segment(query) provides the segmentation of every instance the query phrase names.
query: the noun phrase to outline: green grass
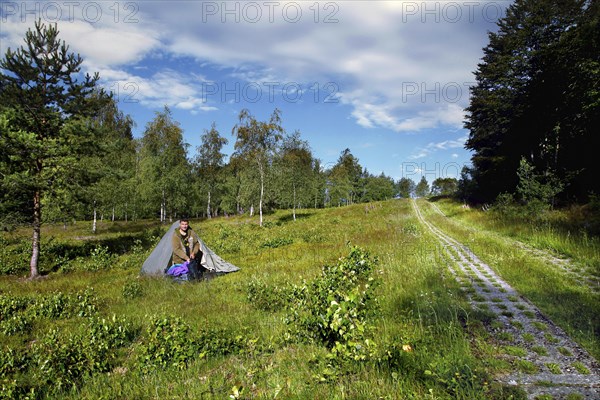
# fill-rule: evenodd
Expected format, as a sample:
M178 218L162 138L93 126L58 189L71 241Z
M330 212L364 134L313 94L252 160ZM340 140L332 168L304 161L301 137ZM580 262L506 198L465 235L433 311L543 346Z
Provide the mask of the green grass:
M564 347L559 347L558 350L561 354L567 356L571 356L573 355L571 351L568 349Z
M67 314L61 317L34 317L22 332L0 335L3 393L16 392L15 397L25 397L31 388L38 398L90 399L105 398L258 398L452 399L525 398L519 388L501 387L493 381L492 375L512 368L500 356L484 326L495 323L493 312L471 309L465 293L447 270L449 262L442 246L417 219L408 201L379 202L367 216L363 205L299 212L297 221L292 221L288 210L266 215L264 228L257 225L257 217L240 216L190 222L210 248L242 270L207 282L178 284L165 279L138 277L142 262L166 228L152 221L100 223L97 235L91 235L89 221L67 226L44 226L42 236L47 250L42 261L45 278L31 282L21 278L26 272L0 276L0 294L4 300L25 297L32 304L38 304L88 290L93 293L94 317L106 321L100 324L107 333L89 333L90 317ZM334 350L320 342L299 339L285 322L294 311L287 299L293 286L297 291L320 278L323 265L336 265L351 251L348 242L365 250L378 259L374 277L378 282L363 336L373 343L365 359L342 358L348 348ZM25 270L27 262L26 244L31 234L25 228L2 235L5 264ZM107 366L73 364L92 372L73 377L75 386L59 385L57 370L40 369L45 355L58 367L72 359L102 360ZM172 366L142 370L143 355L150 355ZM260 282L262 301L249 300L250 282ZM175 345L164 353L150 351L163 337ZM100 350L101 344L125 334L119 345ZM209 347L188 346L188 335ZM516 360L518 369L527 372L533 368ZM34 358L22 357L40 346ZM493 265L502 273L503 263ZM483 239L473 234L474 244ZM481 258L498 254L488 251ZM123 319L111 323L113 315ZM548 295L546 287L539 295Z
M531 343L535 341L535 336L532 334L528 333L524 333L522 336L523 340L528 343Z
M520 357L524 357L527 355L527 351L524 349L520 347L512 346L505 346L503 349L506 354L513 356Z
M590 370L584 365L580 362L574 362L572 365L579 373L587 375L588 374L590 374Z
M532 349L534 352L541 356L545 356L548 355L548 352L546 348L542 346L533 346Z
M559 365L555 363L545 363L546 366L552 374L558 374L556 375L562 374L562 371L560 369Z
M537 366L531 362L526 360L516 360L515 364L518 370L524 373L529 374L534 374L538 373L539 370Z
M301 212L294 223L286 210L267 215L264 228L257 226L257 219L244 216L190 222L211 249L242 270L207 282L178 284L165 279L138 276L144 258L165 229L154 222L100 223L97 235L91 235L89 222L67 226L45 226L41 238L62 244L59 250L66 254L63 264L54 266L48 259L44 279L29 282L18 276L0 276L0 293L6 300L19 296L47 299L58 293L70 294L93 288L97 318L111 321L113 314L125 320L107 324L107 332L121 332L127 322L133 337L100 353L90 345L114 338L89 336L86 330L89 318L70 315L59 318L37 317L28 331L11 335L0 334L0 345L16 352L11 362L27 352L34 339L46 344L27 364L6 372L5 392L16 391L15 397L25 397L30 389L37 391L37 398L54 397L78 399L115 398L371 398L487 398L487 393L507 390L494 383L490 375L507 366L498 362L482 328L486 314L472 311L460 287L447 272L447 261L440 245L422 228L407 201L378 202L366 218L363 205ZM368 329L363 333L374 345L365 360L346 359L323 344L287 337L290 328L285 322L292 311L285 305L267 310L248 298L250 282L261 282L266 297L314 282L321 273L323 265L335 265L351 251L347 243L366 249L377 260L376 305L369 309ZM43 370L35 358L53 354L49 365L79 367L85 373L64 376L57 370ZM7 250L27 241L30 234L25 228L3 236ZM141 369L144 354L173 366ZM209 352L187 342L187 334L210 345ZM82 358L105 361L108 365L68 364ZM105 258L111 262L96 268L83 269L84 262L101 261ZM158 354L162 337L177 346ZM91 252L98 246L108 249L105 255ZM159 331L152 327L162 321L166 324ZM18 254L26 266L27 253ZM48 335L56 329L57 340Z
M462 208L461 204L448 199L441 199L435 203L449 217L444 217L430 210L430 205L425 201L420 202L422 209L427 209L427 218L457 240L468 245L477 255L523 296L531 301L593 355L596 359L600 359L600 305L597 294L593 293L591 288L582 285L555 265L519 247L515 241L519 242L561 258L569 258L575 267L583 267L591 276L600 274L600 237L591 235L583 229L586 219L579 208L553 211L545 215L543 219L517 218L504 217L492 211L484 212L475 208Z

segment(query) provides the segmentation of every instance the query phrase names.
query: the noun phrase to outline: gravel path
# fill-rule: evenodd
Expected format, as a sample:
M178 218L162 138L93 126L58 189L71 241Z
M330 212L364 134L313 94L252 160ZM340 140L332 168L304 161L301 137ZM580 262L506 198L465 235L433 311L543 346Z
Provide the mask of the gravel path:
M600 364L576 343L561 329L541 313L539 309L528 300L520 295L467 247L446 234L424 218L416 201L412 200L413 208L419 220L442 244L452 263L450 270L467 294L473 308L493 313L495 319L488 328L492 334L501 344L507 358L515 368L513 372L502 376L497 376L497 380L509 385L519 385L527 392L530 400L542 395L550 395L554 399L600 399Z
M578 266L573 261L568 258L561 258L554 255L548 251L537 249L517 240L505 237L503 239L511 242L514 246L518 247L531 255L555 266L576 281L578 284L589 287L593 293L600 294L600 276L596 276L589 266ZM430 203L436 213L446 217L442 210L434 203ZM454 221L460 224L463 228L474 231L474 229L466 226L458 221ZM498 236L495 232L488 232L488 234Z

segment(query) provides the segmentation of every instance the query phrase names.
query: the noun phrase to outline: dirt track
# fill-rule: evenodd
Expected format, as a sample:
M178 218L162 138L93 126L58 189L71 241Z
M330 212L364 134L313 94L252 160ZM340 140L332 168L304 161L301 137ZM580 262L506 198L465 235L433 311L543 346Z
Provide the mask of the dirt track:
M579 394L579 398L599 400L600 396L600 364L568 336L564 331L543 315L537 307L517 292L466 246L455 240L424 218L416 201L412 200L413 208L419 220L440 242L451 261L450 270L465 291L474 309L486 310L494 314L494 322L488 328L495 338L499 340L507 351L507 356L515 367L515 371L503 376L498 376L496 380L511 385L520 385L528 394L531 399L543 394L552 395L554 399L566 399L568 395ZM438 208L434 207L436 212L443 214Z

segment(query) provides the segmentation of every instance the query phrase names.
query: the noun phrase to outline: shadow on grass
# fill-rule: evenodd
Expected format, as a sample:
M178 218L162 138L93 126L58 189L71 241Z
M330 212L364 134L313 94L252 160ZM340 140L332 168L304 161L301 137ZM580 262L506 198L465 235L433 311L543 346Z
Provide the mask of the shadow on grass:
M433 196L428 198L428 201L431 202L435 202L439 201L443 199L453 199L453 196L449 195L436 195L438 196Z
M289 222L294 220L293 215L294 214L287 214L289 215L284 215L278 218L278 222L284 223ZM304 213L296 213L296 219L302 219L307 218L315 214L311 212L306 212Z

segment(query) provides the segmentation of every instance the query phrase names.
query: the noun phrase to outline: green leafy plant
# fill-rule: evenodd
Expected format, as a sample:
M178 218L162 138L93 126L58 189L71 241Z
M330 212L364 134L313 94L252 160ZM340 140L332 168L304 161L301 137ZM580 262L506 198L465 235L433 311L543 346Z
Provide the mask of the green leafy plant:
M525 360L517 360L515 364L519 371L529 374L533 374L537 373L539 369L536 365L529 361Z
M123 285L122 294L125 299L132 299L141 297L145 294L142 286L138 280L132 280L127 282Z
M31 331L32 327L32 317L26 314L20 313L11 316L7 319L0 321L0 332L6 335L10 335L21 334Z
M286 336L288 340L294 339L322 344L330 351L330 361L334 364L350 360L357 361L364 361L371 358L376 353L377 345L370 337L373 327L369 322L369 317L376 313L377 303L374 292L379 283L373 275L378 262L365 251L354 246L347 257L341 258L336 265L323 267L321 276L309 283L295 288L286 319L288 330Z
M250 304L259 309L267 311L273 311L280 310L288 306L291 300L290 295L291 291L289 287L284 287L282 288L274 285L270 285L258 278L254 278L247 284L247 298Z
M151 318L150 323L142 342L139 347L138 358L140 369L144 372L148 372L155 369L171 367L182 369L186 367L188 362L192 360L197 352L197 343L193 340L190 328L181 318L172 316L158 317L155 316Z
M81 263L80 266L81 269L89 271L97 271L101 270L110 269L114 264L116 260L116 256L110 253L107 246L96 246L90 253L89 257L85 258L80 258Z
M562 372L559 365L555 363L545 363L546 366L552 374L558 374L556 375L562 374Z
M277 237L269 239L268 239L263 242L260 246L263 248L276 248L288 245L293 243L294 239L287 237Z

